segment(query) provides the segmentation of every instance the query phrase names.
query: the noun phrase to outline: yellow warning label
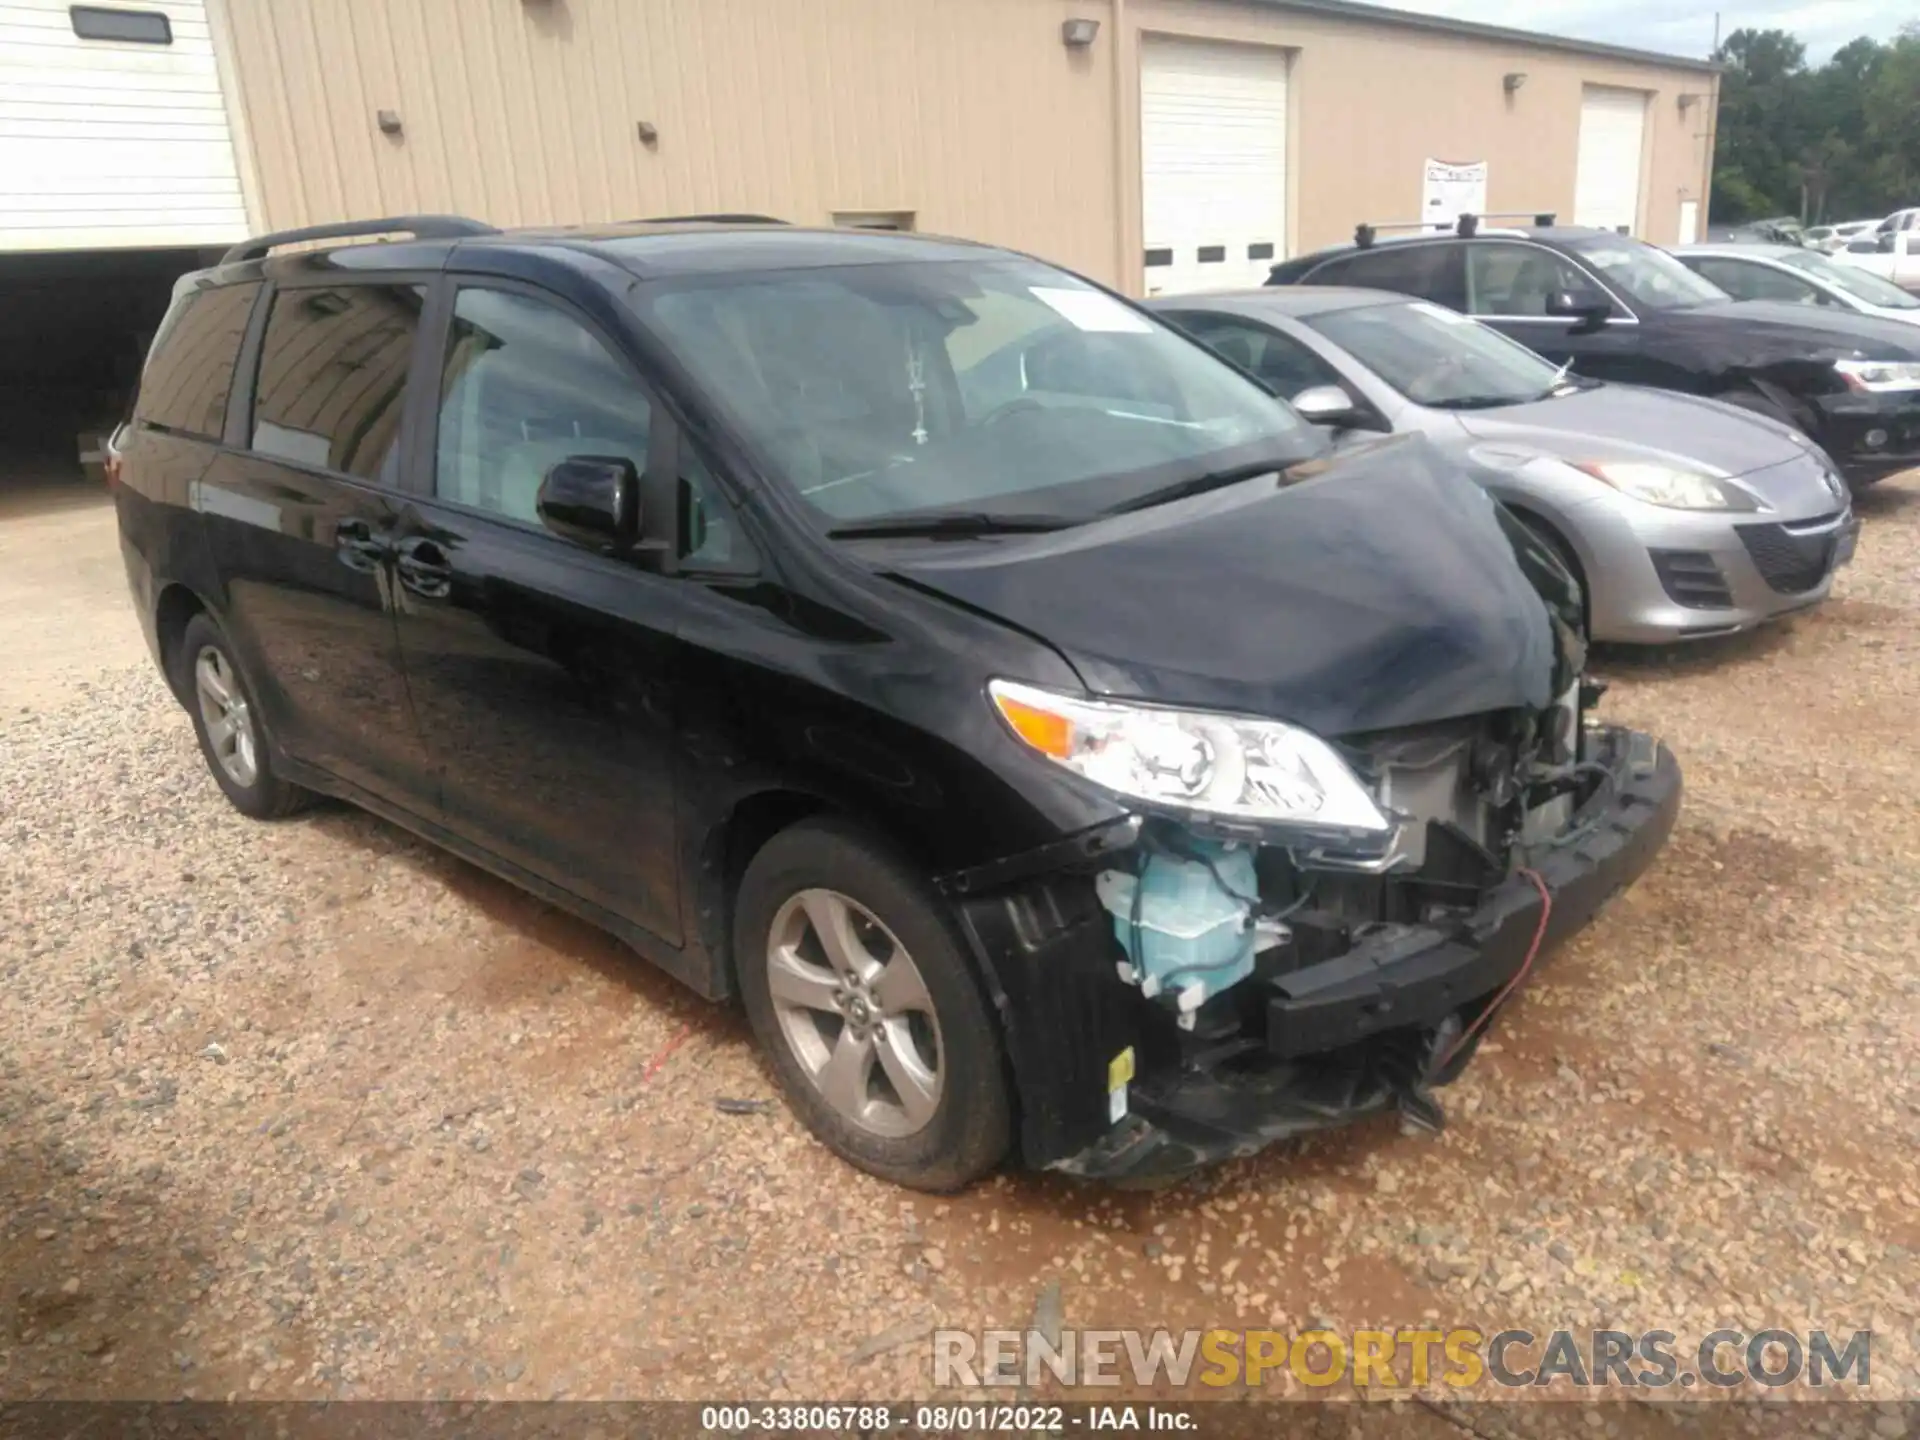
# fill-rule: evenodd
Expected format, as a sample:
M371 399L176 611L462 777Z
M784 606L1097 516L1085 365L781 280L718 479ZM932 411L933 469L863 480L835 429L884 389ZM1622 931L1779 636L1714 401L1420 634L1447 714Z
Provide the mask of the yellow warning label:
M1130 1046L1113 1057L1109 1064L1108 1085L1110 1092L1119 1090L1128 1084L1135 1075L1135 1050Z

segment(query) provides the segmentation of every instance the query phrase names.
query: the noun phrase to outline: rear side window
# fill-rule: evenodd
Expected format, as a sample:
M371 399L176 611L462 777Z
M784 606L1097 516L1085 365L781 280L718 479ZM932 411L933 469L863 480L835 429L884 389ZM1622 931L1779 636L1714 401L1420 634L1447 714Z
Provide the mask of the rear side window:
M1392 244L1351 252L1314 269L1304 280L1313 284L1333 284L1382 289L1428 299L1458 309L1465 301L1460 245L1441 243Z
M426 290L414 285L362 284L285 289L275 294L262 345L252 427L252 449L262 454L367 480L397 483L400 428L407 378Z
M236 360L259 288L258 282L190 292L179 298L163 322L145 367L134 412L138 420L171 432L213 439L220 438Z

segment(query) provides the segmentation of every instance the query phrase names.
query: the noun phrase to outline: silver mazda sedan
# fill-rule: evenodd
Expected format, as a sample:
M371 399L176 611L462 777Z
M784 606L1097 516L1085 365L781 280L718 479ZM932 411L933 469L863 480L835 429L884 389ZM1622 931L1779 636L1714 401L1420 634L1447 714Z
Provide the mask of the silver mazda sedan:
M1589 631L1596 640L1648 643L1731 633L1819 602L1852 554L1856 530L1846 486L1824 453L1794 428L1715 400L1574 376L1469 317L1427 302L1378 291L1323 286L1162 298L1150 306L1267 384L1304 416L1352 444L1375 432L1420 432L1464 458L1478 480L1558 551L1587 591Z

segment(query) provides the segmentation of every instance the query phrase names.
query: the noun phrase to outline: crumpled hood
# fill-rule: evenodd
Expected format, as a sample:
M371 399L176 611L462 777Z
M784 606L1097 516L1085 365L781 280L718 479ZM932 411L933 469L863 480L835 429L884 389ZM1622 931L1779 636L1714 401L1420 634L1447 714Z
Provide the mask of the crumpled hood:
M915 542L872 554L876 568L1005 620L1054 645L1098 694L1283 718L1330 737L1498 709L1547 707L1578 664L1557 649L1566 639L1518 560L1497 506L1428 440L1408 434L1295 467L1292 481L1265 478L1061 532L975 541Z
M1477 439L1531 445L1568 461L1645 460L1698 470L1702 463L1731 478L1804 459L1810 446L1778 423L1711 399L1623 384L1603 384L1545 400L1487 410L1458 412L1463 428Z
M1780 301L1750 300L1679 308L1658 312L1657 320L1642 322L1655 325L1665 343L1689 345L1700 354L1722 357L1737 356L1736 368L1756 368L1784 359L1821 367L1843 357L1895 360L1920 360L1920 335L1902 322L1832 307L1815 307Z

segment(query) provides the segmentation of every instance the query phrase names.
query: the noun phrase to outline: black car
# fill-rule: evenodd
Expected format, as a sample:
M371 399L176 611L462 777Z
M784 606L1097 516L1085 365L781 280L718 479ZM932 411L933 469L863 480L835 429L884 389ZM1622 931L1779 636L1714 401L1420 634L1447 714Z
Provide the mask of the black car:
M965 242L760 225L499 233L471 221L426 217L266 237L185 279L151 354L117 466L120 533L138 615L222 790L250 816L286 816L318 792L358 803L606 928L707 997L740 998L790 1103L826 1144L869 1171L929 1189L960 1186L1007 1155L1084 1175L1157 1176L1394 1105L1423 1118L1533 962L1648 864L1675 819L1680 781L1671 754L1644 735L1591 721L1576 591L1551 554L1416 436L1340 455L1254 381L1120 298L1035 260ZM376 228L414 238L269 256L279 240L354 237Z
M1471 233L1382 237L1361 226L1353 243L1274 265L1268 283L1373 287L1418 296L1474 316L1578 373L1714 397L1792 424L1817 441L1855 488L1920 463L1920 331L1896 321L1776 302L1737 301L1660 249L1611 231L1547 225L1492 231L1461 225Z

